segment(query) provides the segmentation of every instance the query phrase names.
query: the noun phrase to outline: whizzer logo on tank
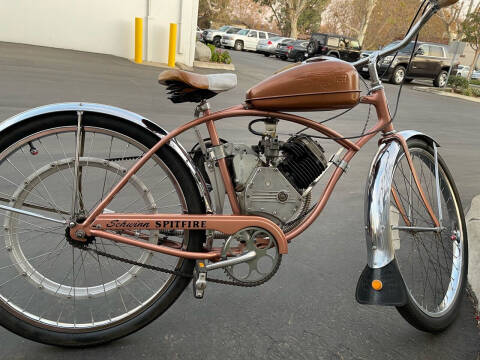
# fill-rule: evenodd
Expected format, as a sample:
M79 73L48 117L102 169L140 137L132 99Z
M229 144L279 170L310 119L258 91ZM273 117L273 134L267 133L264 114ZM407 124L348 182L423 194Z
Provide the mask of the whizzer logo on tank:
M145 221L140 221L112 220L105 224L105 228L110 229L205 229L207 221L185 220L167 220Z

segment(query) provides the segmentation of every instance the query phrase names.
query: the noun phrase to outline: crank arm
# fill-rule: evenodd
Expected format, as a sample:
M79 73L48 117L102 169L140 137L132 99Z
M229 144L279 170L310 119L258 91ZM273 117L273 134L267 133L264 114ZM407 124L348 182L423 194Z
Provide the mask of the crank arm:
M53 222L66 225L68 221L50 218L39 214L28 211L15 208L9 206L1 205L0 204L0 209L25 215Z
M249 252L243 255L229 259L213 263L205 266L206 271L208 271L216 269L234 265L252 260L253 259L257 256L255 251L249 251Z

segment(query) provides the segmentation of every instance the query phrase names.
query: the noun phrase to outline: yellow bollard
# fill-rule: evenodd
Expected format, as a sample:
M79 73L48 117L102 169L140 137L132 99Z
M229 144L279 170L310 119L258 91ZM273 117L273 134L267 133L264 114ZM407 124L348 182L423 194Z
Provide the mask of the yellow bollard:
M169 44L168 65L170 67L175 67L176 44L177 34L177 24L175 23L170 23L170 29Z
M143 61L143 18L136 17L135 20L135 56L134 61L137 63L142 63Z

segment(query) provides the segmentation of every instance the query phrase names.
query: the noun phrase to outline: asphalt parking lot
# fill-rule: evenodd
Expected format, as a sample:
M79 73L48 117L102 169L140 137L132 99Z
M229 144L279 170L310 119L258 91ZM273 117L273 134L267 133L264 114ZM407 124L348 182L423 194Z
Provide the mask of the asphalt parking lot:
M93 349L71 350L36 344L0 328L0 359L77 359L92 358L115 359L152 358L177 359L433 359L477 359L480 351L480 336L471 299L465 297L458 320L445 333L434 335L420 332L404 321L394 308L365 306L357 304L354 298L356 282L366 262L366 255L363 224L363 194L368 167L376 149L375 139L352 161L350 171L340 182L324 212L313 226L292 243L279 271L270 281L261 287L249 289L208 284L205 300L194 300L190 287L163 316L144 329L124 339ZM0 42L0 121L29 108L51 103L69 101L97 102L121 107L141 114L170 130L191 119L193 112L192 104L173 104L166 99L164 88L158 85L156 79L159 69L134 64L125 59L110 56ZM480 121L480 104L416 91L405 85L396 122L397 130L414 129L430 134L441 144L441 153L449 166L460 192L462 203L467 211L473 197L480 193ZM217 96L210 102L215 110L241 103L247 89L288 63L252 53L231 51L239 81L237 88L228 93ZM253 145L258 139L247 131L247 121L235 118L218 124L220 137ZM359 107L332 123L332 127L346 135L356 135L362 128L368 112L368 107ZM398 87L386 85L388 96L392 108ZM193 134L187 134L179 139L189 148L194 142ZM311 113L306 115L317 120L328 118L332 113ZM337 148L325 142L327 153ZM203 74L214 71L198 70Z

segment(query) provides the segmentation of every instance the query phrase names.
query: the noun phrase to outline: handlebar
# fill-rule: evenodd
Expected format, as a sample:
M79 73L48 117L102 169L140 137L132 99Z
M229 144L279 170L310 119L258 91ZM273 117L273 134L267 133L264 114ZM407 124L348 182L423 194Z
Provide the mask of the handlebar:
M396 52L410 43L415 36L420 30L428 21L440 8L439 2L445 3L447 2L454 3L459 0L439 0L438 2L435 0L430 0L430 3L434 6L432 6L425 12L417 23L413 26L405 37L399 43L394 46L387 49L381 50L376 51L369 56L359 60L351 64L356 67L367 64L373 59L386 56Z
M458 0L429 0L431 6L425 12L420 19L410 30L403 40L394 46L387 49L383 50L376 51L369 56L364 58L357 61L352 64L353 66L358 67L367 64L372 61L372 58L376 63L376 58L386 56L396 52L410 43L415 36L420 30L428 21L439 9L450 6L458 2Z
M437 5L438 3L439 8L447 7L452 5L458 2L458 0L437 0Z

